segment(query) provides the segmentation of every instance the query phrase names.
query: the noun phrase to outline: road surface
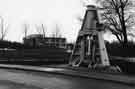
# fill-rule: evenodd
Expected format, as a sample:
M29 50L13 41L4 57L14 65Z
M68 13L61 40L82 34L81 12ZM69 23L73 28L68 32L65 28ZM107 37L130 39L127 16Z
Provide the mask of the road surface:
M99 80L90 79L86 78L82 78L69 76L59 75L54 74L50 74L43 72L38 72L26 71L10 69L0 69L0 89L134 89L135 87L135 86L131 86L117 83L105 81Z

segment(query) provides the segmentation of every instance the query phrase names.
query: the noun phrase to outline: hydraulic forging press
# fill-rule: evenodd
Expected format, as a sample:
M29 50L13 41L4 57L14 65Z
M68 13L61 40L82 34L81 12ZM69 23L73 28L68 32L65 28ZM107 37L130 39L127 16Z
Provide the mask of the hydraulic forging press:
M88 5L90 6L87 6L87 8L83 22L82 26L79 32L76 42L74 46L73 53L72 51L71 57L69 63L71 66L75 66L78 67L82 64L84 64L88 66L89 67L96 66L94 65L106 66L110 66L109 60L105 45L104 40L102 36L103 36L104 28L103 23L102 25L99 21L98 14L97 10L98 11L96 7L92 5Z

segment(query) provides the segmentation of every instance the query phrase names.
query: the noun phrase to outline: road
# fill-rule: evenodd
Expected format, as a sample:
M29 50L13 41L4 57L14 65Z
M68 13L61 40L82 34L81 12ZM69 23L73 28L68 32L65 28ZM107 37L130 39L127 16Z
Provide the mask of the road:
M21 70L5 69L0 69L0 89L134 89L135 87L135 86L131 86L117 83L105 81L99 80L90 79L86 78L74 77L70 76L58 75L54 74L50 74L43 72L39 72L25 71Z

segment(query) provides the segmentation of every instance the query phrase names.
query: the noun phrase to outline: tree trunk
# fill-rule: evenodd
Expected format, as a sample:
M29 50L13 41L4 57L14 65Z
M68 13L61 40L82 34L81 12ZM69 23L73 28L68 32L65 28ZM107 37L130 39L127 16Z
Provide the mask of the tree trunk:
M122 25L123 33L124 41L124 45L127 45L128 41L127 35L127 31L125 23L124 12L124 8L122 8L122 17L121 15L122 19L122 23L121 21Z
M124 40L124 44L127 44L128 42L127 36L127 32L125 31L123 32Z

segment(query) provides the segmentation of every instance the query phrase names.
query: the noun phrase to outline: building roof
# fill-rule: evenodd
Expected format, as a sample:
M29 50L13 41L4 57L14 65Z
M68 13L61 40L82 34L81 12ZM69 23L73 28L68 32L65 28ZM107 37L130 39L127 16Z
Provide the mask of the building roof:
M28 37L24 37L24 39L28 39L35 38L43 38L43 35L41 34L32 34L30 35L26 36Z
M60 37L47 37L43 38L45 37L41 34L30 34L32 35L28 35L28 36L23 38L23 39L27 39L38 38L51 39L61 39L66 40L66 38Z

